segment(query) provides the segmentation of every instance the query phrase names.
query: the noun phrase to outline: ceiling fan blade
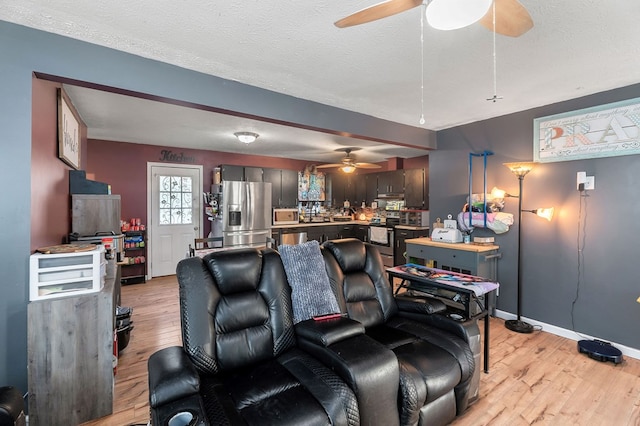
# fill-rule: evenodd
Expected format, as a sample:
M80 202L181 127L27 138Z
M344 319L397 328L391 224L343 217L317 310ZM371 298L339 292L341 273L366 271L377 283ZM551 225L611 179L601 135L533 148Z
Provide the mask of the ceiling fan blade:
M418 6L422 4L422 0L390 0L383 2L361 10L335 22L334 25L339 28L344 28L369 22L397 14Z
M531 16L523 5L516 0L495 0L496 26L496 33L513 37L519 37L531 29L534 25ZM488 12L484 17L480 19L480 23L489 30L493 32L493 7L490 7Z
M355 163L354 165L356 168L371 169L381 168L381 166L376 164L370 163Z
M336 163L334 164L326 164L318 165L314 166L318 169L321 168L330 168L341 167L345 165L341 163Z

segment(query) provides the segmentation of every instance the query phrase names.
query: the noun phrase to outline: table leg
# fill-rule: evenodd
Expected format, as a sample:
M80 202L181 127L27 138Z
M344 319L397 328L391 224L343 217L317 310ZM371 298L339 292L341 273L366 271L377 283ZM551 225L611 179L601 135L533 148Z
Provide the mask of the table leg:
M485 318L484 343L484 372L488 374L489 372L489 332L490 328L489 323L490 315L488 309Z

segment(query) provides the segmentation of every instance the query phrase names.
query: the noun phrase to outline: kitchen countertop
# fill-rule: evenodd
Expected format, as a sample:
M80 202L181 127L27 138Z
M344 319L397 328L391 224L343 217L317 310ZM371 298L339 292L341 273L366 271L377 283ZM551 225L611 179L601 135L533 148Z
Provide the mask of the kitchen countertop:
M340 221L318 222L306 222L296 224L286 225L273 225L271 229L284 229L306 227L322 226L343 225L369 225L369 221L350 220L352 221Z
M323 226L340 225L363 225L367 226L371 225L369 221L352 220L350 221L340 221L318 222L314 222L302 223L287 225L273 225L271 229L285 229L307 227ZM401 225L397 225L394 227L398 229L413 230L429 230L429 226L417 226Z
M484 245L469 243L471 244L459 243L451 243L436 241L432 241L431 238L426 237L422 238L408 239L404 241L408 244L416 244L449 249L469 251L479 253L494 250L498 250L500 246L494 245Z

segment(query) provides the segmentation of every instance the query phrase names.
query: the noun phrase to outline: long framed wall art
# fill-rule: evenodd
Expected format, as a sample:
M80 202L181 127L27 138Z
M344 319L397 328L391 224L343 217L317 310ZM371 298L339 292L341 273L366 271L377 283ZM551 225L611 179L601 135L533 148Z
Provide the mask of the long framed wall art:
M63 89L59 87L58 92L58 157L67 164L77 170L80 169L80 162L81 158L80 153L81 142L80 135L80 126L82 122L69 98Z
M628 100L534 119L534 162L554 162L636 154L640 154L640 97Z

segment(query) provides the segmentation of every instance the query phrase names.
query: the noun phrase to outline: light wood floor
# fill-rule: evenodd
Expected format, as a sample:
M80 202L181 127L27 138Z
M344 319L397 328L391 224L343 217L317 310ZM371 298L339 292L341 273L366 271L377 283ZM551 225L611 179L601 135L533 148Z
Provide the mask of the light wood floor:
M524 335L507 331L501 319L491 318L491 335L490 374L481 373L480 398L465 414L454 422L455 426L571 425L608 426L640 425L640 360L627 358L619 365L597 362L578 352L574 341L543 332ZM114 414L84 425L124 426L134 424L147 424L149 417L147 383L147 360L152 353L161 348L181 344L177 282L173 276L153 279L144 284L131 285L122 287L122 305L134 307L133 316L134 327L129 344L122 352L118 364L115 389Z

